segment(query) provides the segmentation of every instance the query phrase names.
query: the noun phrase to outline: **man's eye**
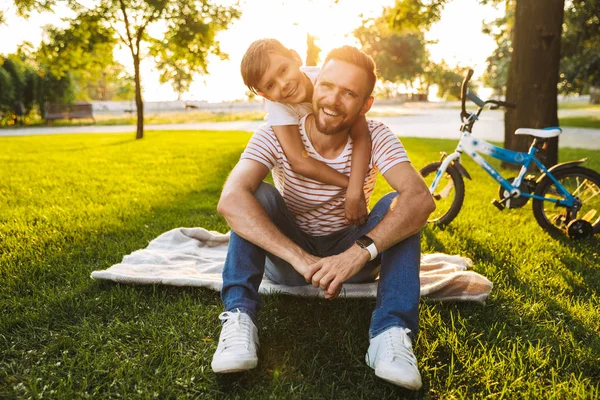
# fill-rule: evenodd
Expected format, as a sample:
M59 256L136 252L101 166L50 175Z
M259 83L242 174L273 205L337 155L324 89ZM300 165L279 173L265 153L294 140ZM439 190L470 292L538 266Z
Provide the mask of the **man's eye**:
M346 91L345 94L350 97L354 97L354 93L349 91Z

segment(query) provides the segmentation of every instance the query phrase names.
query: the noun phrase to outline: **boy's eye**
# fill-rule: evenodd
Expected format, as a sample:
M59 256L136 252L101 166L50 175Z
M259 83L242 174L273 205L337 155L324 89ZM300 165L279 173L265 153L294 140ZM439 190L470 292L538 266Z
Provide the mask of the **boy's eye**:
M285 73L287 71L288 67L286 66L285 65L282 69L282 73Z
M271 90L274 86L274 85L275 84L272 83L268 84L266 88L267 90Z

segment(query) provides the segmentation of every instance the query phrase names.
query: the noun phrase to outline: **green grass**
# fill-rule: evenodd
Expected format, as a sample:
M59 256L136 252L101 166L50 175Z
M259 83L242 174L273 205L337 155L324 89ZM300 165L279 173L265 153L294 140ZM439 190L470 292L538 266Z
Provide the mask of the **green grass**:
M592 104L585 102L576 102L572 101L562 102L558 101L558 108L561 109L577 109L596 110L600 110L600 104Z
M196 111L180 112L146 113L144 117L145 124L173 124L203 122L218 122L260 120L264 119L266 112L260 111L226 112ZM116 125L135 125L137 122L136 114L110 115L105 115L99 114L95 116L95 125L105 126ZM85 119L63 120L52 121L48 126L87 126L94 125L94 121L89 118ZM25 126L30 127L48 125L38 116L34 117L29 117L25 122ZM9 121L9 126L0 126L0 128L13 127L13 121Z
M200 226L224 232L227 224L215 211L222 184L250 136L241 132L147 132L144 140L134 141L131 135L70 135L0 138L0 178L0 398L125 398L129 399L166 398L405 398L598 398L600 375L600 289L599 240L576 242L550 239L536 224L529 207L501 213L488 203L497 194L497 185L468 159L464 164L475 179L466 183L467 196L463 210L446 230L425 228L422 243L423 252L439 251L473 258L475 270L495 283L487 304L421 302L421 332L414 346L425 385L416 395L377 379L364 363L370 314L375 300L324 300L277 296L265 297L265 307L260 315L261 343L259 368L247 374L217 377L209 367L219 333L218 315L222 310L218 293L205 289L156 286L130 286L90 280L90 271L107 268L166 230L181 226ZM439 151L452 151L455 140L402 139L417 169L440 156ZM566 149L559 154L562 160L590 157L589 166L600 171L600 151ZM390 189L380 180L374 198L381 196Z
M567 127L574 127L585 128L600 129L600 115L598 116L582 116L564 117L560 118L560 123L559 121L560 126Z

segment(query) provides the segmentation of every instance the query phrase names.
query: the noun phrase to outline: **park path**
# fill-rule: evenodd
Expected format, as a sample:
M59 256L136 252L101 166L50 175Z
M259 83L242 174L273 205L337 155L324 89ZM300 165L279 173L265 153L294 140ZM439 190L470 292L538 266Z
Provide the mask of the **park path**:
M372 118L384 123L401 138L406 137L438 138L458 140L460 133L458 129L460 124L458 109L404 109L401 116L384 116L388 110L380 109L374 109L381 114ZM134 133L137 128L133 125L117 125L113 126L50 127L42 127L11 129L0 130L0 137L60 134L71 134L128 133ZM155 125L149 123L145 127L146 131L191 130L226 130L255 131L265 121L232 121L230 122L209 122ZM566 147L594 149L600 149L600 129L571 128L565 127L560 137L559 144L561 148ZM474 129L474 135L483 139L502 142L504 138L504 128L503 113L499 111L489 111L483 113Z

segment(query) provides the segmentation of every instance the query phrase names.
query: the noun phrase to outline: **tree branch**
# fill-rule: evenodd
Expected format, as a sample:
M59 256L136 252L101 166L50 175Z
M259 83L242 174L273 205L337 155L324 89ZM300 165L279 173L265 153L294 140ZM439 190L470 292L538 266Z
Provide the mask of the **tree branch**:
M119 0L120 8L123 14L128 40L129 41L125 43L129 46L133 56L135 57L136 55L134 52L133 41L130 30L128 17L127 14L126 7L123 1L124 0ZM137 47L138 53L136 54L139 54L139 43Z

